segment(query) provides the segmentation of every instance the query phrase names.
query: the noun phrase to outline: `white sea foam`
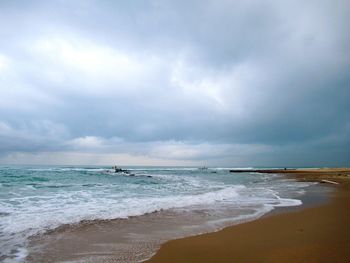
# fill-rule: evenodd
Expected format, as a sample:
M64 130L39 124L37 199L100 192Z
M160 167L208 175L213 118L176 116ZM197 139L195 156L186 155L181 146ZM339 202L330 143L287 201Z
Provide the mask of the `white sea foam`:
M195 195L180 196L152 197L144 197L123 198L119 195L97 197L92 193L88 191L79 191L71 193L59 193L50 197L44 196L17 197L10 199L18 204L14 207L6 203L2 206L9 215L2 219L1 225L3 233L18 233L27 231L31 234L45 230L54 228L64 224L73 224L84 220L126 218L133 216L137 216L161 210L173 208L186 207L194 205L206 205L225 200L232 199L238 196L237 190L245 188L242 186L235 186L212 192Z
M79 171L96 172L100 172L105 170L107 169L101 168L80 168L62 167L53 167L49 168L29 168L26 170L31 171L46 172L44 171L59 172L75 171Z

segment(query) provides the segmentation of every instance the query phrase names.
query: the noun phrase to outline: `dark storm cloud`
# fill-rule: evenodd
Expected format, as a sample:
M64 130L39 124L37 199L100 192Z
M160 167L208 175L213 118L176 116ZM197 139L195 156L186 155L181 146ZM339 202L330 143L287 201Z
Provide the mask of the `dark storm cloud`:
M350 5L345 1L207 1L131 1L125 2L103 1L23 1L0 2L0 35L2 40L0 44L0 150L4 157L11 152L58 152L120 153L153 158L201 161L205 160L212 164L305 165L308 158L311 164L349 165L349 142L350 108L347 103L350 96L350 33L348 28Z

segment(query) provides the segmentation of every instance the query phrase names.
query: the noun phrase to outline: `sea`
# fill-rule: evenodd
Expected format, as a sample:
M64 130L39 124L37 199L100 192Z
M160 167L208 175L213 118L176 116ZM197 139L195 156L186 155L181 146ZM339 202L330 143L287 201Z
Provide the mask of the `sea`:
M295 181L276 174L265 174L250 172L253 168L247 168L245 173L230 173L231 167L214 167L208 168L186 167L124 167L129 173L115 173L111 167L95 166L0 166L0 262L25 262L32 246L32 240L54 233L58 229L65 229L78 226L83 223L92 225L100 223L117 222L122 225L114 236L120 237L120 242L136 244L142 232L148 241L162 240L156 245L173 238L219 230L225 226L256 219L278 207L298 206L302 204L301 198L313 183ZM149 256L155 251L149 251L134 259L124 260L137 262ZM130 253L135 254L135 247ZM128 227L133 230L131 235Z

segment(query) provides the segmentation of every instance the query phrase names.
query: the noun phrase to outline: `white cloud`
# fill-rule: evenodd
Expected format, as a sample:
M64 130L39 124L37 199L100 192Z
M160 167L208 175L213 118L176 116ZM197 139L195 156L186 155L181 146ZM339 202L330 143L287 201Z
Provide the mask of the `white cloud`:
M85 94L95 95L118 94L118 92L127 93L133 92L144 88L150 82L157 81L159 73L164 70L164 61L161 61L156 55L150 54L146 54L141 51L124 50L114 46L112 47L92 40L77 36L72 37L68 34L65 35L41 37L34 42L29 50L30 53L46 67L42 69L43 75L47 77L49 81L56 83L62 89L67 89L68 92L85 92Z
M8 70L10 66L10 59L5 56L6 55L0 54L0 75L5 73L7 69Z
M34 47L36 53L49 61L53 64L62 64L68 68L75 69L85 74L90 74L103 77L104 76L120 78L127 78L139 72L142 66L135 58L128 54L111 48L96 44L90 41L84 39L78 38L73 39L68 37L45 37L37 40Z
M93 136L84 136L86 137L82 137L76 138L67 142L67 144L68 146L73 148L74 149L86 149L99 150L97 149L103 146L103 144L104 140L101 138Z

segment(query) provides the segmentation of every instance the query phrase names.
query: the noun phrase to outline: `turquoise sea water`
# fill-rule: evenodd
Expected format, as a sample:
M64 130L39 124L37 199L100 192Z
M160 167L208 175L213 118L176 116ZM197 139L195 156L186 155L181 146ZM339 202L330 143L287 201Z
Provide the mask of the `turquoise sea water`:
M244 217L251 218L260 216L278 206L292 206L301 204L299 197L309 184L283 179L276 175L267 175L252 173L230 173L228 168L212 168L205 170L194 168L152 167L128 167L133 176L113 173L108 167L38 167L11 167L0 167L0 262L22 261L26 255L26 245L29 237L66 224L76 224L84 220L99 220L125 218L132 216L140 216L145 214L162 210L179 208L188 210L204 208L221 209L227 207L251 210ZM226 217L239 217L239 215L222 214Z

